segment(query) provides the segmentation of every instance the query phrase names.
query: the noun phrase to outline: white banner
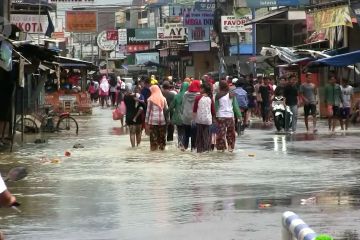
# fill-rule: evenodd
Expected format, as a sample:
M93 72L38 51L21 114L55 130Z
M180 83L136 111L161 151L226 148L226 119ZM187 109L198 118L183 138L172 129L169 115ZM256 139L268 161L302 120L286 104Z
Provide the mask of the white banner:
M127 45L127 29L118 29L118 44L121 45Z
M45 33L48 27L48 19L47 15L39 15L17 14L12 14L10 15L11 23L15 24L18 28L24 32L29 33Z
M227 16L221 16L221 23L222 31L223 33L242 32L252 32L252 25L243 25L251 21L252 17L251 15L246 15L243 17Z
M170 24L165 24L164 27L158 27L157 30L158 39L161 40L183 40L187 37L188 33L188 29L185 27L180 23L172 23Z

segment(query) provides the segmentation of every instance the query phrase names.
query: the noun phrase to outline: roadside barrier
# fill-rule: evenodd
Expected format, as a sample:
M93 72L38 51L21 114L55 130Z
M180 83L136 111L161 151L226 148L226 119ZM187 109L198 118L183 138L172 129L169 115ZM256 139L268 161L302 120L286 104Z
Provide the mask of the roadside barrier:
M301 221L300 217L296 214L292 212L288 211L284 213L283 212L282 221L282 240L315 240L318 235L302 220Z

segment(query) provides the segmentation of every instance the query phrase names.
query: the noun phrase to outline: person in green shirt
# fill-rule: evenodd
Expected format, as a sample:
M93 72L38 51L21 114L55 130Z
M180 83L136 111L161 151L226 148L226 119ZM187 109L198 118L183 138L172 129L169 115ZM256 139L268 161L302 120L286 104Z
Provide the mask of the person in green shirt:
M336 124L336 120L338 120L341 124L340 105L343 104L343 97L340 85L337 82L337 80L335 76L331 76L329 80L329 82L325 87L325 104L327 105L328 117L329 130L335 131ZM343 126L341 126L342 129L343 131Z

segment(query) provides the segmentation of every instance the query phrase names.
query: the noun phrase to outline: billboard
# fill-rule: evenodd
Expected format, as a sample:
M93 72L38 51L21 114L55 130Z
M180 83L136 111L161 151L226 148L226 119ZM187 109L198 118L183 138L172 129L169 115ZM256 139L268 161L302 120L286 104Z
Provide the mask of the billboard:
M66 21L66 32L83 33L97 32L97 12L95 11L66 11L65 19Z
M135 38L138 40L156 40L157 38L157 32L156 28L138 28L140 29L135 29Z
M11 13L10 18L11 23L16 25L21 31L28 33L45 33L47 29L49 24L47 15L40 15L18 14L12 14Z
M252 17L251 15L247 15L243 17L227 16L221 16L221 24L222 32L225 33L244 32L252 32L252 25L244 25L247 23L251 21Z
M137 53L135 54L135 58L136 64L144 64L148 62L159 63L159 53L157 52L154 52L150 53Z
M271 7L284 6L291 6L293 7L303 5L307 5L309 4L309 0L236 0L236 6L239 7L259 8Z
M186 38L187 38L188 33L188 29L181 24L172 23L170 24L165 24L164 27L158 27L157 29L158 39L163 40L183 40Z
M118 41L119 45L126 45L127 43L127 29L118 29Z

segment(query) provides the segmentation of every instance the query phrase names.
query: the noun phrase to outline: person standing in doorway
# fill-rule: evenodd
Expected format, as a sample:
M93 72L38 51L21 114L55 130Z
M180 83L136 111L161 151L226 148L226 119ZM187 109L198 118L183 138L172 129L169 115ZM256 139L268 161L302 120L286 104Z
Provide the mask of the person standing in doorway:
M341 109L341 126L344 126L344 119L345 121L345 130L348 130L350 117L351 113L351 110L354 91L352 86L348 84L348 80L347 79L343 79L341 88L343 99L343 106Z
M338 120L341 125L340 106L343 102L343 97L340 85L337 82L337 78L333 75L329 78L329 82L325 87L325 104L327 105L328 117L328 122L329 130L335 131L336 125L336 120ZM341 126L342 128L341 129L343 130L343 126Z
M304 107L304 117L305 125L308 132L309 130L309 124L308 122L310 114L312 116L313 124L313 132L316 133L317 131L316 127L317 119L317 89L314 83L312 83L312 74L308 72L307 74L306 72L306 82L300 86L300 94L302 101L303 99Z
M284 90L284 96L286 101L286 105L289 106L290 110L293 114L292 127L291 133L296 133L297 126L298 108L298 94L297 79L295 75L291 75L288 80L288 83ZM286 124L286 127L288 127L288 124ZM285 129L288 130L290 129Z
M160 88L156 84L150 87L151 94L148 100L145 122L146 124L146 131L150 136L150 150L152 151L161 150L165 150L166 142L166 131L167 125L166 116L165 112L166 112L168 108L166 100L162 93Z

